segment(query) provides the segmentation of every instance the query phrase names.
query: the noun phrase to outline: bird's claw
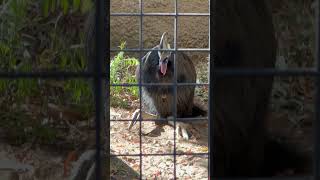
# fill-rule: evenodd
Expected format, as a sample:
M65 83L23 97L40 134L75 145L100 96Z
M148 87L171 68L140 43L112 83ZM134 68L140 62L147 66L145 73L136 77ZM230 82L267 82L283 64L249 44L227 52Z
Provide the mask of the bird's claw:
M141 109L136 109L132 114L131 118L132 120L129 125L128 127L129 131L137 122L138 121L139 121L143 119L151 120L154 119L158 119L158 116L154 114L149 113L139 110Z
M188 126L188 124L181 122L176 122L176 130L178 137L177 135L177 139L181 139L182 136L182 139L187 140L189 140L189 135L187 130ZM174 126L174 118L171 116L166 119L168 119L168 123L173 126Z
M176 131L178 135L177 138L180 139L189 140L189 135L187 130L188 128L188 124L181 122L176 122ZM141 111L140 109L136 109L132 114L132 118L131 116L132 121L130 123L128 127L129 132L132 128L140 118L141 116ZM174 118L171 116L170 115L167 119L169 124L173 126L174 126ZM151 118L154 118L157 117L151 114L147 114L145 115Z
M130 131L132 127L136 124L136 122L140 119L141 113L140 109L136 109L132 114L132 118L131 116L132 121L130 123L128 127L129 132Z

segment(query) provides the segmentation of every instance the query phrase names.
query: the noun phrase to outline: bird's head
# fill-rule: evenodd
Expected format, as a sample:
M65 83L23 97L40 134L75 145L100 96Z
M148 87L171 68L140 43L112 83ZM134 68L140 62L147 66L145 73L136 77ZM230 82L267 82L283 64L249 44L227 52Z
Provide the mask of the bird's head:
M160 73L164 76L166 74L169 61L171 54L171 52L169 51L162 51L165 50L169 50L170 48L170 44L168 43L167 36L166 37L167 33L168 32L164 32L162 36L160 41L158 54L159 58L159 67Z

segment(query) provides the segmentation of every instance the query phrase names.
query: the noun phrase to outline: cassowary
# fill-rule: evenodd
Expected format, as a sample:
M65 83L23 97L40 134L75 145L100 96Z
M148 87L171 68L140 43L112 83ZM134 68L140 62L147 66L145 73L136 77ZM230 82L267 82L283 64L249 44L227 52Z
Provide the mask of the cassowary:
M166 31L162 36L159 45L155 46L152 51L148 52L141 60L141 75L140 72L140 65L137 66L136 72L136 76L138 83L141 79L141 83L174 83L174 71L176 70L177 83L196 83L196 70L190 58L186 54L179 52L176 58L176 67L174 67L174 52L170 51L160 51L170 49L170 45L167 41ZM168 118L170 124L173 124L172 120L174 115L174 89L173 85L160 85L152 86L148 85L142 87L142 95L143 111L145 110L150 113L155 114L161 118ZM194 111L205 113L201 109L193 105L195 86L191 85L184 86L177 86L176 111L176 117L179 118L190 117L195 116L196 112ZM185 124L177 121L177 129L181 129L181 131L183 138L188 139L189 137L185 128ZM133 122L129 125L129 130L139 118L141 112L138 108L133 115Z

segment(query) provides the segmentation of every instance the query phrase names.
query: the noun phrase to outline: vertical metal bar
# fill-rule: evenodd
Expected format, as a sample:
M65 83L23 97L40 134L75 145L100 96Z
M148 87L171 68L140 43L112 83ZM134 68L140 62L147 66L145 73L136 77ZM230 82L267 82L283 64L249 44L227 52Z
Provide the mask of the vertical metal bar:
M101 99L106 101L100 103L104 105L102 107L105 114L104 118L102 122L102 134L104 138L105 136L103 143L104 150L103 154L107 155L102 159L105 161L103 168L103 172L102 175L106 174L105 175L105 176L106 177L102 176L102 180L105 179L109 179L110 175L110 121L110 1L105 1L106 5L104 16L104 26L103 26L105 30L105 39L104 43L105 45L105 49L102 53L106 56L104 57L102 56L101 60L102 68L102 72L106 72L106 79L105 84L102 85L102 95L107 95L101 98ZM102 79L102 83L104 82ZM102 7L104 7L103 4ZM103 37L102 40L104 39Z
M211 1L210 6L210 16L209 20L210 34L209 38L211 39L209 40L210 46L209 66L209 74L210 72L209 79L209 102L208 115L209 123L208 121L209 133L208 131L209 137L209 158L208 156L209 162L209 167L208 165L209 173L209 179L213 179L213 172L214 174L213 167L214 166L213 159L213 151L214 141L213 143L214 135L214 91L213 87L214 79L214 62L213 64L214 58L214 52L211 47L211 44L213 44L214 38L213 38L215 33L214 32L215 28L214 27L215 16L213 12L214 7L215 9L216 4L216 0L208 0Z
M139 33L139 57L140 61L139 66L140 66L139 71L139 78L139 98L140 104L139 102L140 113L141 113L139 117L139 137L140 142L139 146L140 150L140 157L139 155L140 161L140 179L142 179L142 112L142 81L142 76L141 72L142 68L142 61L141 63L142 57L143 39L142 30L143 32L143 0L139 0L140 16Z
M210 58L211 50L210 42L211 32L210 25L211 19L210 14L211 16L211 6L210 1L212 0L208 0L208 9L210 16L209 14L208 25L209 32L208 37L208 47L210 51L208 60L209 62L209 76L208 80L209 84L209 94L211 91L211 86L212 86L210 82L210 78L211 76L210 71L211 63L212 63ZM208 178L210 178L210 150L211 134L210 134L212 131L210 127L210 112L209 110L208 117L208 135L209 133L208 142L209 147L208 150L208 165L207 163L208 169ZM208 109L210 109L211 96L209 95L208 105Z
M174 166L174 179L176 179L176 135L180 132L176 132L176 126L177 108L177 62L176 64L178 54L177 53L177 30L178 22L177 24L178 12L178 0L175 0L175 8L174 25L174 89L173 87L174 92L173 105L174 111L173 109L174 115L174 153L173 151L174 157L174 162L173 160Z
M320 79L319 75L317 76L316 77L316 96L315 109L315 113L314 132L314 179L316 180L320 179L320 126L320 109L319 111L320 105ZM316 55L315 59L317 62L317 70L319 73L320 69L320 31L319 33L320 27L320 0L317 1L316 16Z
M96 118L95 116L96 139L96 179L106 179L110 174L109 170L110 168L106 168L107 165L109 167L110 157L109 152L110 154L109 146L105 147L107 148L106 151L101 153L102 146L100 146L105 144L105 139L108 139L108 144L109 145L109 137L107 134L107 138L100 138L105 136L105 131L101 131L102 127L108 129L108 135L109 133L110 125L108 120L108 128L104 121L104 116L107 115L109 119L109 110L105 113L105 89L104 78L100 75L106 70L105 66L106 66L105 60L108 59L107 64L109 63L109 33L110 29L109 28L109 1L104 1L96 0L96 17L95 21L96 29L96 57L94 67L95 72L94 74L95 102ZM109 88L109 70L107 73L107 83ZM108 154L107 156L103 155L107 152Z

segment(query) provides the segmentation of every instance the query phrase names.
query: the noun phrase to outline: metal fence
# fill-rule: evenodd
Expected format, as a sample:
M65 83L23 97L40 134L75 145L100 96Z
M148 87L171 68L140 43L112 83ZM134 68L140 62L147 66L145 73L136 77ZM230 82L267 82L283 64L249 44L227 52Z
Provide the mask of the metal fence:
M257 70L253 69L213 69L213 63L209 58L210 68L210 72L209 83L183 84L176 82L176 71L174 75L174 96L176 97L177 90L177 86L190 85L196 85L198 86L205 85L209 86L209 110L208 114L209 148L209 153L176 153L176 120L183 120L187 121L192 119L186 119L176 118L176 106L174 106L174 150L173 154L142 154L141 127L141 116L139 121L140 147L140 154L114 154L109 156L135 156L140 158L140 179L142 179L143 172L142 171L142 158L145 156L153 156L172 155L174 158L174 176L176 179L176 156L181 155L201 155L208 156L208 176L210 180L213 176L214 172L212 171L212 167L214 164L212 149L214 143L210 137L213 137L213 100L212 102L213 94L213 77L221 76L226 77L231 76L235 77L254 76L258 77L277 76L285 77L286 76L309 76L316 77L316 86L317 90L315 107L316 111L314 142L315 146L314 155L314 174L310 177L271 178L250 178L253 179L293 179L291 180L300 179L320 179L320 144L316 142L320 139L320 132L317 127L320 126L320 110L316 109L320 106L320 55L319 46L320 38L319 34L320 22L319 5L316 12L317 24L316 30L317 34L316 55L316 59L318 63L317 67L315 68L281 70L271 69L261 69ZM214 57L214 50L210 49L210 44L214 43L214 38L210 38L214 36L214 9L219 7L215 7L215 0L209 0L209 13L178 13L178 0L174 0L174 13L143 13L143 0L139 0L139 5L140 13L116 13L108 14L109 12L101 14L107 14L111 16L136 16L140 18L139 31L139 49L126 49L122 51L131 52L140 52L140 60L143 52L152 51L152 49L148 49L142 48L143 32L143 18L146 16L167 16L174 17L174 49L172 50L175 54L174 58L176 59L176 55L178 51L197 52L210 52L210 57ZM207 49L191 48L189 49L177 47L177 24L179 16L186 16L209 17L209 47ZM142 86L156 86L159 84L143 84L140 82L137 84L112 84L109 86L139 86L140 108L141 110L141 91ZM111 52L119 51L119 49L110 49ZM176 61L174 61L174 68L176 65ZM109 11L109 4L106 10ZM158 120L149 120L153 122ZM199 120L207 120L203 118ZM126 120L131 122L131 119ZM241 179L248 179L246 178L238 178ZM173 103L175 104L176 98Z
M209 153L176 153L176 121L207 121L211 118L176 118L177 110L176 104L177 98L177 86L209 86L209 83L177 83L177 72L178 71L174 70L174 82L166 84L164 83L149 83L145 84L140 81L138 84L111 84L111 86L122 86L126 87L131 86L139 86L140 108L142 111L142 94L141 94L143 86L166 86L170 85L173 86L174 99L173 102L174 131L173 140L173 153L150 154L142 153L142 129L141 131L142 123L142 119L140 115L139 123L140 145L140 153L136 154L116 154L110 155L111 157L124 156L131 156L140 158L140 178L141 180L143 175L142 166L142 158L149 156L173 156L173 174L176 179L176 157L184 155L187 156L209 156ZM143 19L145 16L154 17L174 17L174 36L173 49L167 50L163 50L174 52L174 69L176 69L176 64L177 52L206 52L210 53L210 44L208 48L178 48L177 45L178 19L178 17L184 16L193 17L209 17L208 25L209 27L209 33L210 31L210 13L178 13L178 0L174 0L174 13L143 13L144 5L143 0L139 0L139 13L111 13L110 16L113 17L126 16L130 17L135 16L139 17L139 49L125 49L120 51L128 52L140 52L140 60L143 56L143 52L153 51L157 50L143 48ZM144 122L149 121L163 121L163 119L143 119ZM125 120L109 120L112 121L132 121L132 119L127 119ZM210 161L208 161L208 177L210 177L209 171L210 167ZM116 52L121 50L117 49L110 49L111 52ZM141 62L140 64L140 78L141 76ZM208 6L208 12L210 12L210 6ZM208 41L210 43L210 33Z
M214 35L214 29L213 24L214 18L215 0L209 1L209 13L178 13L178 0L175 0L175 13L143 13L143 0L139 0L140 9L140 13L116 13L110 14L110 1L104 1L96 0L96 26L97 34L96 38L97 56L95 60L94 72L4 72L0 72L0 79L7 79L30 78L55 79L85 78L94 80L94 87L96 115L96 163L96 179L101 179L102 169L101 164L103 160L107 166L105 170L108 177L110 174L110 156L136 156L140 158L140 178L142 178L142 156L170 155L174 156L174 175L176 178L176 156L181 155L203 155L209 157L208 166L208 176L211 178L214 173L210 166L214 165L213 155L211 150L213 146L212 138L213 136L213 112L209 110L209 153L198 154L188 153L184 154L176 152L176 140L174 135L174 154L143 154L141 150L141 135L140 138L140 154L125 155L117 154L112 155L108 154L110 151L110 128L109 95L105 96L105 92L110 92L110 86L139 86L140 92L141 93L141 87L147 85L140 82L137 84L110 84L109 71L105 72L106 67L110 67L110 62L104 63L106 59L110 59L110 52L120 50L116 49L110 49L109 45L110 39L110 16L136 16L140 17L139 42L140 49L126 49L122 51L134 52L139 51L141 57L142 53L152 49L142 49L143 29L142 23L144 16L169 16L174 17L174 48L172 51L176 53L180 51L197 52L210 52L210 57L214 57L214 51L210 49L210 45L208 49L183 49L177 47L177 27L178 17L183 16L200 16L209 17L211 27L210 32L210 36ZM312 177L282 178L268 178L271 179L309 179L320 180L320 145L319 141L320 137L320 71L320 41L319 28L320 30L319 6L317 6L316 13L316 56L317 68L284 70L266 69L257 70L251 69L213 69L213 63L210 63L210 83L194 84L190 85L208 85L210 90L209 109L213 109L213 103L211 99L213 98L213 90L212 82L214 76L264 76L310 76L316 78L316 93L315 104L316 114L314 128L314 143L315 147L314 154L314 173ZM107 153L106 158L102 160L100 155L102 150ZM176 88L180 85L175 82L174 85L176 96ZM174 125L175 127L177 118L175 116ZM213 43L213 38L211 38L209 44ZM141 134L141 118L140 120L140 136ZM102 131L106 126L106 134ZM238 178L242 180L247 178ZM252 178L256 180L261 178ZM103 107L107 104L107 108ZM140 95L140 103L141 101L141 94Z

